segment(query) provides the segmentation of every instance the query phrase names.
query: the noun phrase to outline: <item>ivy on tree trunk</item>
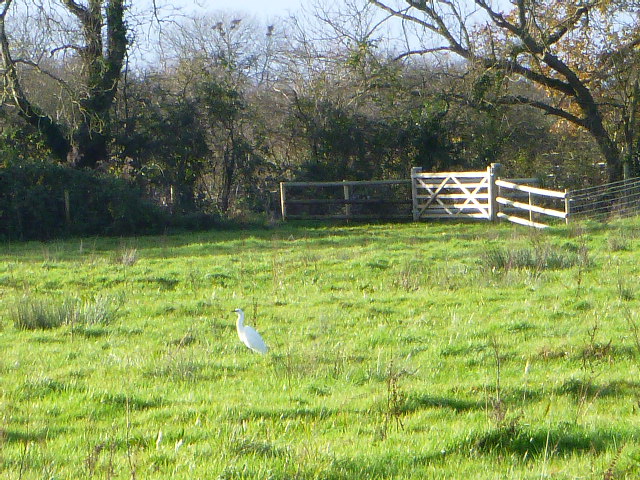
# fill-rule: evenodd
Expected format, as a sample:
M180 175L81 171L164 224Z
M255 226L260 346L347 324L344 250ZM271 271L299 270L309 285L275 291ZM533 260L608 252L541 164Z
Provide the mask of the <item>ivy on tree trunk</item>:
M83 44L72 47L78 52L82 65L82 93L77 102L80 110L79 121L74 125L64 125L55 120L54 112L46 113L32 102L22 86L17 67L18 61L12 57L9 36L7 32L7 16L14 0L0 0L0 51L4 72L5 85L21 117L40 132L51 151L61 161L67 161L79 168L94 168L101 162L108 160L108 148L111 136L111 125L110 112L117 90L128 46L124 0L89 0L85 3L68 0L63 0L63 6L78 20Z

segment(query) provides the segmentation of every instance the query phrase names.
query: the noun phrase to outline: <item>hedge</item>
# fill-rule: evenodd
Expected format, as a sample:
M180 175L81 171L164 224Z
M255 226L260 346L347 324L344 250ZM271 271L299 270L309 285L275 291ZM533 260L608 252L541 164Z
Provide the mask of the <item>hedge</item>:
M45 240L65 236L108 235L125 235L155 233L163 231L170 221L169 216L157 206L144 199L140 189L128 181L94 171L78 170L48 162L12 163L0 168L0 238L19 240Z

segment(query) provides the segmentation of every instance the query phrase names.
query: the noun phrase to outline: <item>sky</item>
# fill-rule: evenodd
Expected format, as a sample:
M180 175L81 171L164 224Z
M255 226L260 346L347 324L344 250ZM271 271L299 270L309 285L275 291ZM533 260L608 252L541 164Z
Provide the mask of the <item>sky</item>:
M257 16L269 16L273 15L281 16L300 9L302 4L302 0L217 0L209 2L212 8L219 8L225 10L241 10Z
M186 0L177 0L171 3L177 6L179 5L187 9L193 9L199 11L214 11L218 10L231 11L239 11L258 18L267 19L279 16L284 17L290 13L294 13L300 9L304 0L202 0L198 1ZM202 6L197 7L193 5L197 3Z

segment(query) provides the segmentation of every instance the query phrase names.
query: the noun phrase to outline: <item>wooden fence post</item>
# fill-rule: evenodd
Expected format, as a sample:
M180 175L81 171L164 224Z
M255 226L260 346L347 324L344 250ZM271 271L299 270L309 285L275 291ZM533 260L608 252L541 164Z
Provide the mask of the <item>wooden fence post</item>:
M422 167L413 167L411 171L411 178L412 200L412 208L413 220L415 221L419 220L419 211L417 193L417 181L415 177L422 172Z
M569 224L570 211L571 207L570 198L570 191L567 189L565 189L565 224Z
M346 184L346 180L343 180L344 185L343 186L343 194L345 202L345 214L348 220L351 218L351 205L350 200L351 198L350 185Z
M71 222L70 199L70 195L68 190L64 190L64 196L65 214L66 226L70 226Z
M286 189L285 182L280 182L280 196L281 210L282 220L286 222Z
M502 165L499 163L492 163L487 169L488 178L489 182L488 184L489 204L489 220L493 222L497 220L498 216L498 201L497 203L498 190L495 182L499 174Z

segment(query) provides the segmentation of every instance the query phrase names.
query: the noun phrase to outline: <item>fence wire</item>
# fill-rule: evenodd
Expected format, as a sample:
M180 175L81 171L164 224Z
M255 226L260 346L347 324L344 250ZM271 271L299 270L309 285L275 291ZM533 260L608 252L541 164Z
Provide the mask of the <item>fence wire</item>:
M572 191L569 198L570 216L576 218L591 219L606 221L612 218L634 216L640 214L640 177L638 177L593 187Z

